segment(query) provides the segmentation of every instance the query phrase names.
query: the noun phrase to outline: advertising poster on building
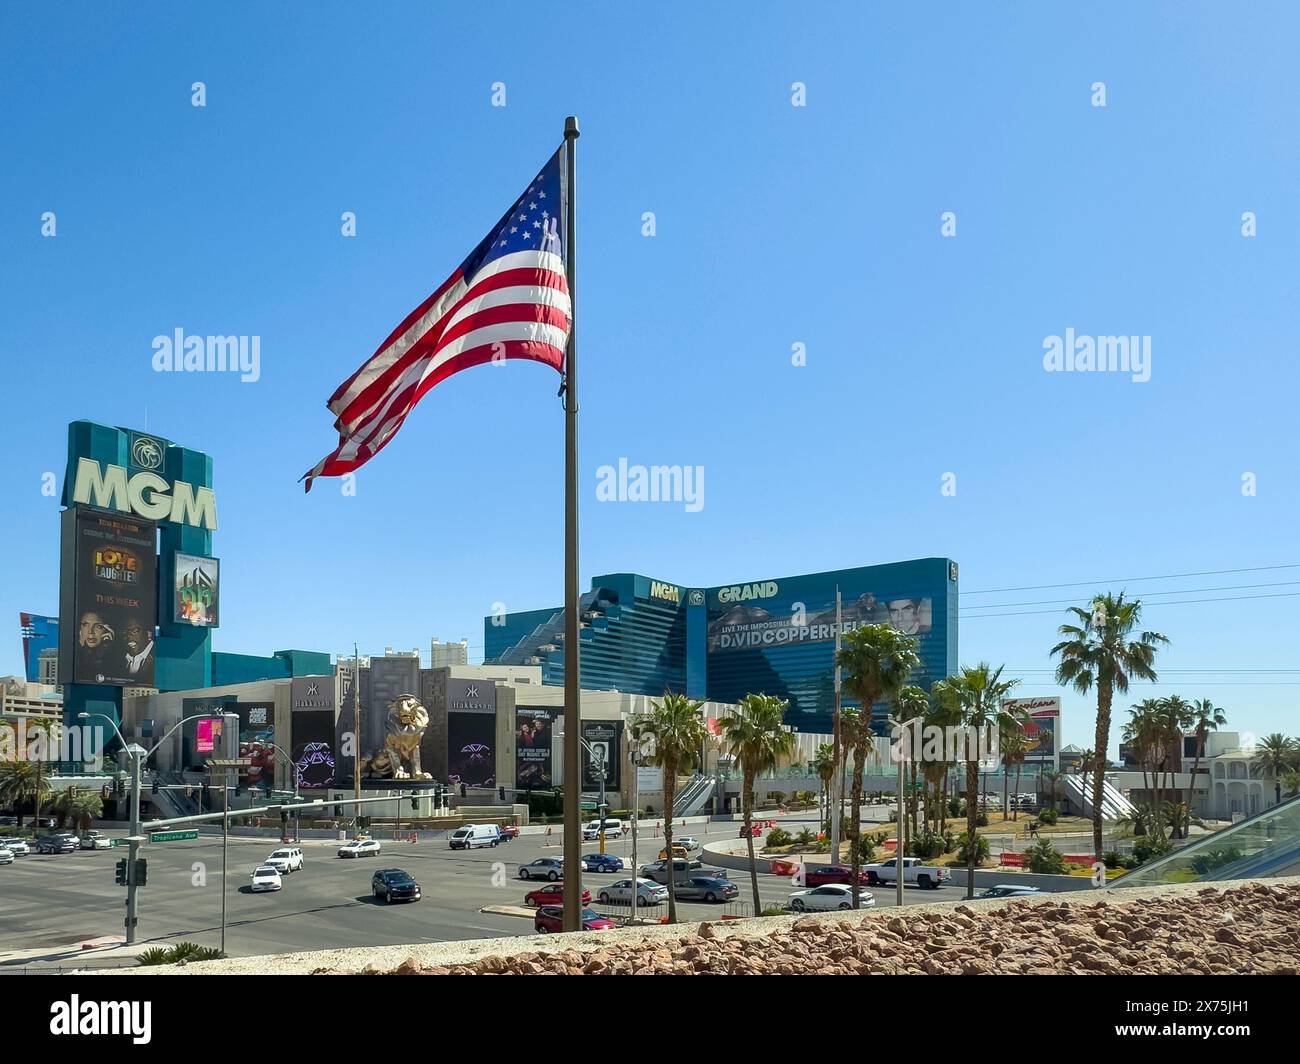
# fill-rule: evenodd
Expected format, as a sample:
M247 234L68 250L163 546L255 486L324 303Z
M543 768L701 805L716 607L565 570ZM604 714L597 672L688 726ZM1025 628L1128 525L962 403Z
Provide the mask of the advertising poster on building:
M495 715L476 712L449 712L448 717L448 780L453 785L464 784L471 787L495 787Z
M1003 701L1003 710L1027 717L1021 727L1029 744L1026 750L1025 764L1055 765L1057 757L1056 732L1061 710L1061 701L1059 697L1028 698L1008 699Z
M238 747L240 759L246 759L251 763L246 772L246 780L251 787L263 787L268 790L273 786L275 753L274 702L235 702L228 709L238 715L240 721Z
M784 600L776 581L719 590L711 607L708 628L708 649L710 653L833 641L835 637L836 611L834 597L813 602ZM884 597L868 592L854 597L843 596L841 610L842 630L848 632L864 624L889 623L906 635L923 636L932 631L932 599L928 597Z
M216 740L219 736L222 722L206 719L197 721L197 732L196 751L201 754L212 754L215 750Z
M294 765L296 784L299 789L314 790L327 788L335 783L336 761L334 745L336 731L334 710L302 710L292 713L293 744L290 752L290 758Z
M24 612L20 614L20 632L22 641L25 678L30 682L41 682L40 657L42 650L57 649L59 638L59 618Z
M220 563L218 559L177 552L175 558L173 593L173 623L186 624L198 627L215 628L219 626L219 573Z
M607 791L620 789L621 746L620 741L623 725L621 721L586 721L581 724L583 791L597 791L600 786L600 774L598 764L603 763L605 770L604 784Z
M516 787L522 790L547 789L553 787L552 766L554 723L562 711L559 707L540 707L518 706L516 710Z
M71 629L62 634L60 671L61 682L148 687L155 685L157 607L157 535L154 523L132 517L79 508L65 512L63 555L64 602L68 600L66 582L71 579Z

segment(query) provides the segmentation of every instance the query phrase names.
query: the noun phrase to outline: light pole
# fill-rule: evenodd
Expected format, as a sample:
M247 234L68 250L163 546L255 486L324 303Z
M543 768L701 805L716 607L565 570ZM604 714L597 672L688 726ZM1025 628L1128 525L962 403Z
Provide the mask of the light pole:
M264 743L275 753L283 757L287 765L294 795L295 801L300 800L296 766L288 754L277 745L273 743ZM300 816L296 810L294 819L295 827L294 839L295 843L300 842Z
M128 846L126 915L125 919L126 945L135 943L138 905L137 892L137 861L141 840L140 804L143 763L161 748L168 738L187 722L200 719L222 719L222 715L206 713L193 715L180 719L148 752L137 744L128 744L114 720L105 714L82 712L78 714L78 720L87 720L96 717L107 720L131 761L132 786Z

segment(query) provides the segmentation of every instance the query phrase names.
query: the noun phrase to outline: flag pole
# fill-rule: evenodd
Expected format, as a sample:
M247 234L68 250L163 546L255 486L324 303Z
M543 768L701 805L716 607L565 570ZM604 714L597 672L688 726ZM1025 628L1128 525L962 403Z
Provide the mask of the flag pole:
M564 880L564 931L581 931L581 846L580 813L581 800L580 729L578 504L577 487L577 417L578 411L576 321L576 225L575 150L580 133L576 116L567 116L565 123L565 252L566 278L571 305L564 377L565 419L565 574L564 817L563 840Z

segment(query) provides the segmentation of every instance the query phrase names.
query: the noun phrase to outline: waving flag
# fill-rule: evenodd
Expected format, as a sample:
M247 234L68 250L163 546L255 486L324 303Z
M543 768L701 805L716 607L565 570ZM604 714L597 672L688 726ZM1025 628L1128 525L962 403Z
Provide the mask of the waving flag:
M563 372L572 307L566 278L564 160L565 147L561 147L498 223L444 283L406 317L372 355L330 398L327 405L336 416L339 446L304 475L308 492L317 476L339 476L361 467L392 439L418 401L439 382L467 367L504 359L524 359L543 362Z

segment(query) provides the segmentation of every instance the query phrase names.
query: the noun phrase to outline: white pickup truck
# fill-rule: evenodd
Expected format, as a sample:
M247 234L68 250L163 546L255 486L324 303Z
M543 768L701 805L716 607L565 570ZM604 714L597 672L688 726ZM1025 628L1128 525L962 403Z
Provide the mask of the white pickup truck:
M917 857L904 857L902 861L903 867L903 881L905 885L914 885L929 889L935 889L952 880L948 868L921 864L922 859ZM884 862L864 865L862 869L870 885L893 883L897 878L897 857Z

